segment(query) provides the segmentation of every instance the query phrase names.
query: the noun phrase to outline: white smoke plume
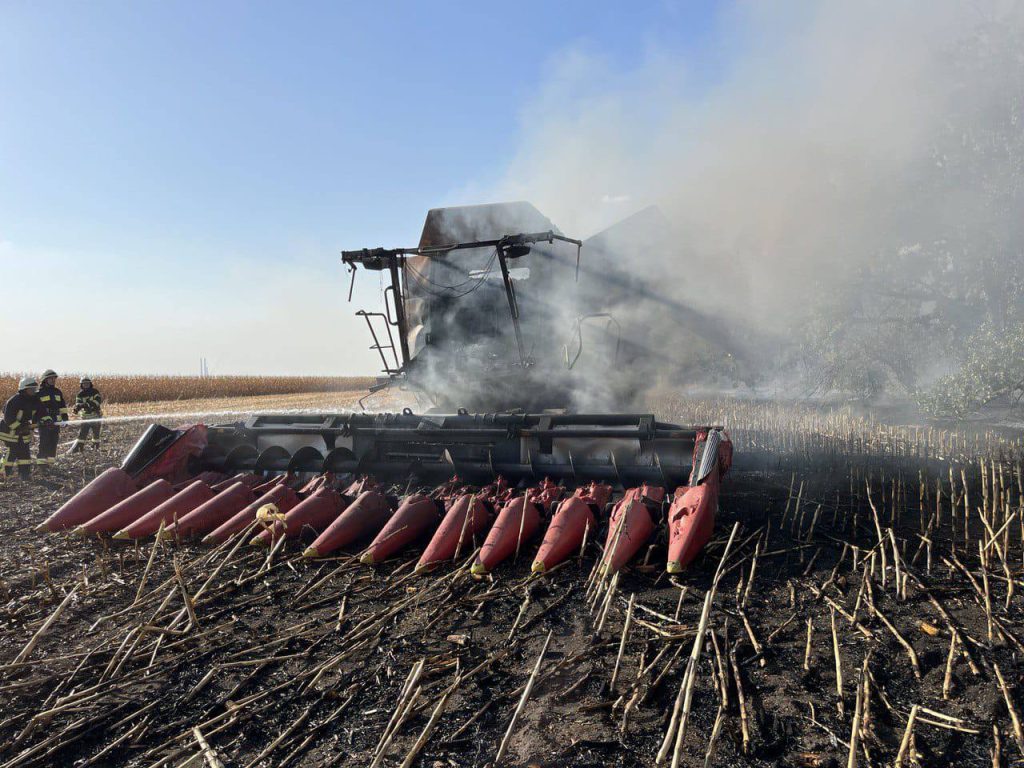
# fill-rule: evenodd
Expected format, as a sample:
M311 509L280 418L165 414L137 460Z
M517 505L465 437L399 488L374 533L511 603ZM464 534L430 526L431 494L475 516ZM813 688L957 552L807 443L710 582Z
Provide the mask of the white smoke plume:
M930 193L917 185L915 169L935 162L934 137L946 129L950 110L977 109L971 119L983 122L994 98L1021 101L1020 82L987 67L963 68L955 55L966 42L984 55L987 34L1019 33L1024 27L1024 4L1007 2L891 2L738 2L722 14L720 47L727 49L728 69L712 82L691 76L692 62L655 53L633 71L617 71L599 54L575 49L554 59L546 86L521 115L523 140L494 199L528 199L569 234L584 237L651 203L660 206L680 238L677 257L667 263L647 264L663 287L668 280L687 300L780 333L790 331L804 314L808 295L825 296L832 285L886 250L914 243L913 236L946 228L951 211L948 198L903 217L908 201ZM971 105L972 93L988 94Z

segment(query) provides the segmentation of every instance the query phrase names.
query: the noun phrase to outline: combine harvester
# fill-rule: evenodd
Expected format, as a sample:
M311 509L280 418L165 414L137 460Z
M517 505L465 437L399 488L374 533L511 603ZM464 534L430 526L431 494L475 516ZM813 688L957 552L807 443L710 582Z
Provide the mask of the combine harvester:
M720 426L687 427L658 421L651 413L571 413L575 403L636 388L649 373L640 348L623 337L622 326L594 300L593 270L581 269L581 242L563 236L530 205L520 203L430 211L418 248L342 252L354 280L357 267L389 274L384 312L361 312L385 369L373 392L395 387L429 397L434 406L426 412L259 415L238 423L148 428L119 467L106 470L43 523L40 531L71 530L132 541L153 536L218 544L244 532L255 546L283 546L281 539L313 538L303 553L316 559L349 547L368 565L401 555L414 545L424 544L416 570L423 573L477 551L471 572L485 575L529 549L534 573L549 572L607 529L600 568L607 574L621 569L667 525L669 572L678 572L694 559L712 535L721 479L733 460L731 444ZM451 405L460 401L491 412L474 413ZM556 332L567 317L569 334Z

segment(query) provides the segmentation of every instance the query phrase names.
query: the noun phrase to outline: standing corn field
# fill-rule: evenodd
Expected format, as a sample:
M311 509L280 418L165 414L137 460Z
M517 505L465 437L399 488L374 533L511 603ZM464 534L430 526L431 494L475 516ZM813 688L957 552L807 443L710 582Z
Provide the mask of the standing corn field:
M250 397L305 393L344 392L364 390L373 382L373 377L333 376L249 376L241 375L207 376L143 375L95 375L97 382L101 382L106 402L110 404L173 401L228 397ZM17 389L18 374L0 374L0 396L8 396ZM76 378L78 374L66 373L65 378Z

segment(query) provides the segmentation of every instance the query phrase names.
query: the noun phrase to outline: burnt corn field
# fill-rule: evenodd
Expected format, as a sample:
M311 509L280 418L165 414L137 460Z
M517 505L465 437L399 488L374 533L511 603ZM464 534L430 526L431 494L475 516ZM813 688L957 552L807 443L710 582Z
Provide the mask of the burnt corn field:
M250 546L251 529L216 548L168 540L135 544L32 530L86 481L118 459L136 435L136 427L114 427L105 451L65 459L52 475L28 486L8 481L0 492L0 766L420 766L1011 765L1023 760L1024 502L1019 441L994 434L891 427L845 415L735 403L671 399L655 406L667 418L729 425L737 459L724 483L714 539L694 564L679 576L666 575L664 530L616 577L596 573L604 530L591 537L580 554L540 577L529 572L536 541L485 579L470 575L473 554L426 575L414 575L415 552L373 567L358 563L357 552L308 561L295 541L268 549Z

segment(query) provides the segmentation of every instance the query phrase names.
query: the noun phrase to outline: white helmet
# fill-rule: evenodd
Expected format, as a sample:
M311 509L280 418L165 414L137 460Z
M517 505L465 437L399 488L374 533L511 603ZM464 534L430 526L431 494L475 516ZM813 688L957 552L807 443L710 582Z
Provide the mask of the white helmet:
M40 375L40 380L44 381L47 379L52 377L55 378L58 376L57 372L52 369L47 369Z
M36 379L30 376L27 376L20 379L18 387L19 391L22 391L26 389L38 387L38 383Z
M80 384L84 384L88 383L91 384L92 382L91 378L88 376L82 376L80 380Z

